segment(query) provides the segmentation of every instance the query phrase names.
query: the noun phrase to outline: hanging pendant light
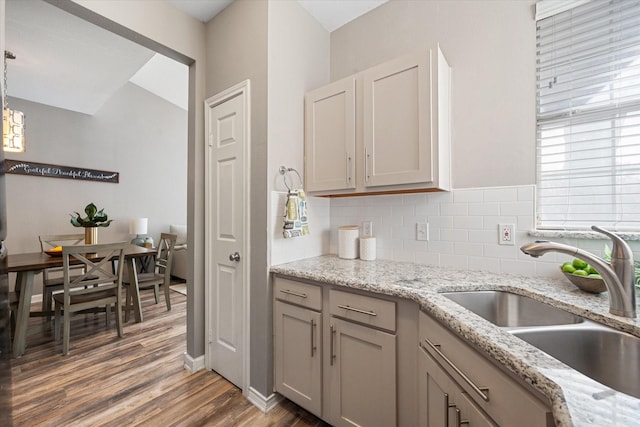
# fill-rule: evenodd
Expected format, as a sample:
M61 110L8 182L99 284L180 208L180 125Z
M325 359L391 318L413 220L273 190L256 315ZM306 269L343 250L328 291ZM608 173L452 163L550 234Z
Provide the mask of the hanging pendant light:
M9 109L7 98L7 60L17 58L12 52L4 51L4 81L3 104L3 150L6 152L24 152L26 143L24 130L25 128L24 113L14 110Z

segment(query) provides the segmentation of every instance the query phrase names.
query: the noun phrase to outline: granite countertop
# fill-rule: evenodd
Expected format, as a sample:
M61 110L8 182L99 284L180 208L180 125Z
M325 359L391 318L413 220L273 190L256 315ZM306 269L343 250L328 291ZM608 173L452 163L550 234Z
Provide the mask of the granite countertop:
M593 380L464 308L438 293L448 291L483 290L503 290L531 297L584 317L640 337L640 320L623 318L609 314L608 294L589 294L581 291L567 281L442 268L413 263L384 260L369 261L340 259L332 254L274 266L269 270L273 273L413 300L419 304L422 309L492 357L509 370L549 398L557 426L640 426L640 399L615 391ZM628 363L640 363L637 359Z

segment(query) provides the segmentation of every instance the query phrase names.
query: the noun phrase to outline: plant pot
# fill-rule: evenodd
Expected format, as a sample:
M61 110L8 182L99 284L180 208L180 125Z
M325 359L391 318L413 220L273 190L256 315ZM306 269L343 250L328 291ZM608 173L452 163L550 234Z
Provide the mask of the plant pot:
M98 242L98 227L86 227L85 230L85 244L97 244Z

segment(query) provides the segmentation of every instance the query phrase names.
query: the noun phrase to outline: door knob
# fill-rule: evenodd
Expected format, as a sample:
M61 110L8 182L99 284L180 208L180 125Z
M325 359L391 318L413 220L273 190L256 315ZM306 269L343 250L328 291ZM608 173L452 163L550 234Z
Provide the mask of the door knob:
M234 253L229 255L229 259L230 261L234 261L236 262L240 261L240 254L237 252Z

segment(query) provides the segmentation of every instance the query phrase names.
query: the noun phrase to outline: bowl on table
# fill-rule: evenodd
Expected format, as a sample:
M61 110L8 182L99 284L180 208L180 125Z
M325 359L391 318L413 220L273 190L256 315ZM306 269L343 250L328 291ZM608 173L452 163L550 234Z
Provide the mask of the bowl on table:
M60 248L53 248L55 249L44 250L44 253L52 257L61 257L62 255L62 249Z

